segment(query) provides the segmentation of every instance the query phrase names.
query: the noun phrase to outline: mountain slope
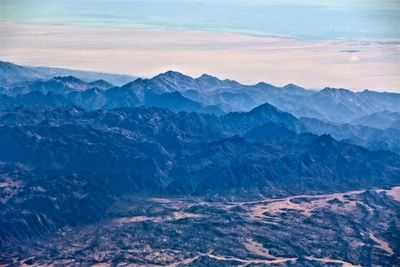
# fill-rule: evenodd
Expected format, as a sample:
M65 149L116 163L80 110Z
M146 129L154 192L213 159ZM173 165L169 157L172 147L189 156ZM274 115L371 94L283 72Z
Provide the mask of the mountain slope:
M275 107L269 104L264 104L255 108L248 112L233 112L229 113L221 118L223 124L226 131L231 132L239 134L243 134L252 129L263 125L268 122L272 122L276 124L281 124L288 128L298 131L304 130L301 124L298 119L289 113L281 111Z
M366 115L351 121L350 123L356 125L360 125L369 127L374 128L382 129L393 128L400 129L400 112L395 112L383 111L381 112L374 113L367 115Z
M397 128L379 129L366 126L355 125L347 123L345 124L333 123L311 118L300 118L299 120L306 130L319 135L324 134L330 134L338 140L341 140L366 147L373 150L389 150L400 154L400 130Z
M328 135L297 134L287 127L296 122L292 116L267 105L247 113L230 114L220 117L212 115L185 112L175 113L165 109L153 108L123 108L88 112L78 108L68 107L26 106L0 112L0 246L42 236L70 226L80 226L106 219L106 210L116 201L127 195L168 196L206 196L212 198L228 198L239 197L249 199L307 193L314 194L373 187L387 188L400 183L400 159L398 155L388 152L372 152L354 145L338 142ZM279 126L273 122L283 122ZM244 138L236 135L244 133Z
M216 106L209 106L193 100L189 99L176 91L166 93L159 88L155 89L148 80L138 79L121 87L115 87L111 84L103 80L99 80L89 83L73 76L63 76L61 77L54 77L49 80L39 80L17 83L11 88L3 90L2 102L0 104L0 108L6 109L13 106L35 104L35 100L37 100L36 104L47 104L51 105L51 101L45 101L41 99L48 98L49 93L64 101L58 101L67 104L79 106L88 110L105 109L123 107L136 107L142 105L150 107L157 107L166 108L177 112L182 111L208 113L219 115L226 113ZM30 99L31 93L36 93L37 97ZM39 97L40 93L43 96Z
M11 85L17 82L35 80L44 78L43 77L43 75L39 72L33 69L20 66L12 63L0 61L0 84L4 87L10 86Z

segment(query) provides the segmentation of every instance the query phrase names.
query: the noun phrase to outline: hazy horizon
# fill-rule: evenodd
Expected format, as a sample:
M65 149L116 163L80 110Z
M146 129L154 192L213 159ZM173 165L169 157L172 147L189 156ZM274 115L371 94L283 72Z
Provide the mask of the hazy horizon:
M70 0L61 2L28 0L22 1L1 1L1 60L10 61L18 64L55 67L149 77L168 70L175 70L195 77L205 73L219 77L233 79L250 85L262 81L281 86L292 83L308 88L317 89L327 87L346 88L357 91L367 89L371 90L400 92L400 72L398 67L400 60L399 9L398 2L389 0L378 3L366 0L340 1L315 1L309 0L298 3L291 0L266 2L257 0L247 1L185 1L175 0L161 1L157 0L147 1L78 1Z
M190 75L184 72L178 70L172 69L166 69L150 76L137 76L129 74L123 73L118 73L98 71L78 69L74 68L69 68L57 67L45 65L23 65L8 61L4 61L0 59L0 62L4 62L14 64L19 66L28 67L39 68L54 69L58 70L83 72L103 74L110 75L119 75L123 76L132 77L132 80L124 83L114 83L114 85L120 86L125 85L138 79L151 79L161 74L164 74L170 71L179 73L192 78L195 79L199 78L203 75L208 75L216 78L220 80L229 80L238 82L244 85L254 86L260 83L266 83L276 87L283 87L293 85L301 87L307 90L316 91L316 92L327 88L339 89L343 89L348 90L355 92L361 92L365 90L369 90L374 91L385 93L400 93L400 92L396 91L384 90L374 90L366 88L360 90L356 90L351 88L337 87L329 86L321 87L317 88L305 87L300 84L289 82L280 85L271 83L267 81L263 80L256 81L252 82L243 82L232 77L222 77L215 75L211 73L203 73L195 75ZM87 82L94 82L100 79L85 79L81 79ZM71 74L66 74L61 77L71 76L75 77L77 75ZM109 80L103 79L109 82Z

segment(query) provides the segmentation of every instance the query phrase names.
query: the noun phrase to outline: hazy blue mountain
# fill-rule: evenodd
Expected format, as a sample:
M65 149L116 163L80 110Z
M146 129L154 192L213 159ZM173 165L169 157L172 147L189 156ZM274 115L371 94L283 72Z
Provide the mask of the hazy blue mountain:
M113 86L105 81L99 81L88 83L74 76L56 77L51 79L17 83L13 88L6 90L0 100L0 110L21 105L43 104L53 106L63 106L74 105L90 110L145 106L167 108L174 112L187 111L222 115L225 101L241 107L245 101L253 101L251 96L255 91L249 86L242 88L240 84L229 80L221 81L214 77L205 74L195 79L176 72L170 71L150 79L138 79L121 87L108 87ZM351 124L342 124L316 118L323 117L328 117L334 121L342 119L338 117L353 117L357 115L371 112L378 103L382 102L396 104L384 93L372 93L368 91L357 93L342 89L338 90L329 88L316 92L311 93L294 85L289 85L283 88L276 88L269 84L261 83L254 86L259 90L269 92L270 95L279 95L274 98L269 97L274 103L278 99L283 99L288 102L281 104L291 110L302 101L312 103L318 112L302 109L301 113L311 115L308 119L304 118L300 121L292 115L282 111L269 104L262 104L248 112L231 112L226 120L234 123L224 125L224 130L228 132L239 125L245 127L236 132L242 134L251 128L261 126L265 120L264 116L268 117L273 123L282 124L298 133L307 131L318 134L331 134L334 138L363 146L375 150L384 149L400 153L399 127L396 127L398 112L382 112L371 116L375 124L379 121L383 122L386 116L386 124L392 123L392 129L377 129L370 127L363 127ZM214 99L213 103L221 103L217 106L204 104L184 96L190 95L194 99ZM229 86L233 86L232 92L223 92L217 96L210 94L211 91L228 90ZM364 94L377 99L365 101ZM172 91L179 87L182 92ZM292 93L280 93L287 90ZM92 87L96 85L103 88ZM258 99L263 99L259 94ZM277 114L277 119L273 118Z
M68 93L69 94L65 97L72 103L77 106L92 110L93 109L99 109L104 107L107 103L107 99L103 90L96 88L92 88L84 91L76 91Z
M255 108L248 112L232 112L227 114L221 118L225 130L231 133L243 134L252 129L263 125L268 122L272 122L276 124L285 125L286 128L292 129L298 132L304 130L303 127L296 117L295 117L289 113L281 111L275 107L269 104L264 104Z
M255 85L244 85L231 80L219 80L218 78L205 74L197 78L192 78L179 72L170 71L160 74L150 79L139 79L124 86L130 88L135 91L139 98L143 98L146 91L157 94L170 93L177 91L187 98L194 100L207 105L217 105L227 112L232 111L248 111L264 103L268 103L273 105L284 111L289 112L299 117L312 117L335 122L348 122L361 116L386 110L394 112L400 111L399 103L400 99L400 95L392 93L383 93L373 92L366 90L358 93L343 89L326 88L320 91L307 90L293 84L289 84L281 88L262 82Z
M178 91L168 93L156 94L150 93L146 94L144 101L144 105L150 107L154 107L167 108L173 111L179 112L182 111L192 112L209 113L219 115L225 114L222 110L215 106L207 106L195 101L193 101L183 96Z
M0 61L0 83L2 87L7 87L17 82L35 80L44 78L44 75L34 69L21 66L12 63Z
M73 91L84 91L91 88L95 88L91 84L84 81L76 77L72 76L58 76L52 78L48 80L39 80L23 82L16 83L12 87L5 91L6 94L13 96L21 95L26 94L32 92L40 92L44 94L50 92L64 96Z
M138 98L135 93L131 90L127 90L121 87L114 87L104 91L105 98L106 96L107 101L103 107L103 108L107 109L121 107L136 107L140 105L140 102Z
M145 92L150 92L154 94L171 93L177 91L186 97L195 101L208 105L215 105L220 107L225 111L248 111L266 102L275 104L266 100L276 100L278 103L280 98L292 94L301 97L312 93L312 92L293 85L281 89L265 83L260 83L254 86L243 85L235 81L229 80L221 80L215 77L205 74L197 78L193 78L178 72L173 71L169 71L158 75L150 79L138 79L123 86L123 88L130 88L135 91L139 98L144 99Z
M374 113L367 115L363 116L359 118L353 120L349 123L356 125L368 126L368 127L381 129L394 128L400 129L400 112L395 112L383 111L381 112Z
M74 76L79 78L88 82L99 80L104 80L116 85L122 85L137 78L137 77L132 75L114 74L98 72L87 71L77 70L73 70L61 68L45 67L35 67L33 68L39 71L49 75L48 77L61 76Z
M267 140L271 141L278 140L288 140L292 139L297 138L298 134L295 131L288 128L284 125L270 122L262 125L263 126L256 127L249 131L244 135L244 138L251 140Z
M321 119L323 119L335 122L349 122L354 119L365 115L385 110L394 111L399 111L400 109L398 104L400 100L400 94L388 93L382 93L374 92L372 95L369 91L365 91L356 93L349 90L343 89L326 88L312 95L308 100L308 104L321 113ZM388 94L392 95L388 98Z
M95 87L103 90L109 89L113 87L114 87L114 85L102 79L98 80L88 83L91 87Z
M139 78L121 87L122 90L130 90L135 94L143 105L148 106L167 108L173 111L193 111L205 113L221 114L225 113L219 107L211 105L206 105L198 101L189 99L180 93L186 89L183 88L192 88L195 84L194 80L190 77L177 72L170 71L163 74L158 75L150 79L143 79Z
M329 122L311 118L300 118L301 123L307 131L320 135L323 134L331 134L336 140L341 140L366 147L373 150L390 150L400 154L400 129L395 127L384 129L379 129L366 126L349 124L349 123L342 124Z
M76 70L65 69L61 68L41 67L33 67L17 65L9 62L0 61L0 84L4 87L9 87L15 83L20 82L31 81L40 79L43 80L47 80L57 76L74 76L87 82L90 82L98 80L104 80L116 85L121 85L133 80L137 77L129 75L112 74L96 72Z
M12 97L4 94L0 94L0 110L6 110L14 107L26 105L46 105L55 107L60 106L64 106L73 105L73 103L67 99L60 95L49 92L45 94L40 92L34 91L29 93Z
M123 88L131 88L143 100L145 92L156 94L179 92L185 95L185 92L197 92L201 95L211 91L218 90L224 88L228 90L235 86L242 86L238 83L233 81L227 80L222 81L214 77L206 75L202 75L201 77L195 79L191 77L175 71L167 71L156 76L150 79L143 79L139 78L134 81L123 86ZM197 101L202 102L201 99L193 99Z
M138 79L121 87L117 87L103 80L100 80L88 83L74 76L64 76L60 77L55 77L49 80L40 80L16 83L13 87L2 92L17 99L13 100L9 97L4 97L0 107L4 108L8 106L30 104L34 104L37 99L36 104L45 104L42 99L38 97L30 99L24 96L34 92L43 94L43 98L49 93L55 94L59 98L65 98L64 103L75 105L90 110L105 108L106 109L120 107L136 107L141 105L167 108L175 112L183 111L209 113L220 115L226 113L218 107L206 105L192 100L185 97L176 91L169 92L168 90L153 86L148 80ZM24 98L28 101L23 102Z
M173 71L168 71L149 79L132 79L121 87L122 91L127 90L124 94L134 93L140 104L152 102L145 99L146 95L152 97L159 95L179 92L182 97L181 106L185 106L184 102L194 101L198 105L211 108L204 112L211 112L217 114L234 111L248 111L265 103L273 105L283 111L288 112L298 117L308 117L335 122L346 123L371 114L385 111L392 112L400 112L400 94L375 92L366 90L362 92L354 92L344 89L326 88L320 91L308 90L290 83L283 87L277 87L267 83L261 82L255 85L244 85L232 80L221 80L213 76L205 74L195 78ZM36 68L27 68L3 62L1 65L6 69L12 69L13 75L6 75L4 71L1 76L3 80L12 80L19 76L28 76L37 81L39 73L35 72ZM46 85L34 84L40 82L35 81L30 83L17 83L13 88L5 87L0 92L12 95L27 93L31 90L37 90L47 92ZM101 80L87 82L82 75L77 75L85 85L80 86L64 83L64 86L77 90L89 89L95 87L102 90L112 89L111 83ZM110 107L127 106L124 104L120 105L114 100L110 100L113 104L105 105ZM181 111L181 108L173 109L171 105L163 103L162 107L167 106L176 111ZM55 75L60 73L47 70L46 75ZM194 105L189 110L199 111ZM57 85L51 85L53 91L57 89ZM102 102L92 100L93 104ZM84 108L93 109L95 108L87 106ZM119 85L110 79L105 79ZM46 83L48 79L41 83Z
M220 107L225 111L248 111L264 103L268 103L273 105L284 111L289 112L299 117L303 116L308 117L312 117L335 122L348 122L361 116L386 110L394 112L400 111L399 103L400 99L400 95L392 93L379 93L366 90L358 93L343 89L326 88L320 91L307 90L293 84L289 84L281 88L262 82L255 85L244 85L231 80L221 80L215 77L205 74L197 78L192 78L179 72L169 71L148 79L140 79L124 86L132 88L139 97L143 99L145 91L158 94L165 93L171 93L177 91L188 98L207 105L216 105Z

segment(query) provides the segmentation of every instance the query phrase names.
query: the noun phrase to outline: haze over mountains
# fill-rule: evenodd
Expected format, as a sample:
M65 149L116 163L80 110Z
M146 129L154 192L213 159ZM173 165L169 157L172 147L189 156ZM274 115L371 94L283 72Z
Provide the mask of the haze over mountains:
M135 261L143 264L209 266L266 263L281 263L285 266L324 264L325 257L335 266L344 262L364 265L383 264L389 266L399 260L400 248L396 242L399 236L399 203L391 197L391 188L400 185L400 94L327 88L318 91L310 90L291 84L281 88L265 83L244 85L232 80L221 80L206 73L196 79L171 70L149 79L139 78L119 86L106 79L90 80L86 74L49 77L52 72L42 74L35 69L2 62L0 66L0 252L0 263L17 264L77 264L85 254L86 264L105 263L129 263L135 254ZM328 226L320 230L331 241L314 245L313 232L322 221ZM209 238L192 237L198 249L182 243L195 229ZM233 243L231 248L215 247L213 240L224 241ZM96 240L79 239L94 228ZM77 240L63 245L65 231L70 231L69 237ZM272 254L255 249L254 245L271 247ZM176 254L169 252L169 257L155 257L166 250L181 251ZM134 240L143 240L147 245L135 250ZM289 231L295 242L289 245L284 233ZM157 235L169 240L166 249L158 240ZM295 233L297 221L301 219L302 233ZM42 245L47 242L58 248L51 251ZM283 201L287 206L270 207L277 201ZM124 243L101 242L105 237ZM235 246L235 238L248 245ZM306 195L293 200L289 198L296 195ZM244 228L235 234L235 226ZM94 256L86 255L88 247ZM132 237L121 238L123 232ZM79 248L71 257L66 255ZM378 224L370 223L373 217ZM148 250L152 256L144 255Z
M290 84L281 88L262 82L255 85L244 85L232 80L220 80L215 77L205 74L197 78L193 78L177 72L171 71L166 72L149 79L138 78L121 86L116 86L102 79L90 82L83 72L82 79L72 76L59 76L47 79L45 75L40 79L33 80L36 76L31 74L32 69L8 63L2 63L2 81L12 81L16 83L5 82L0 90L1 94L0 110L16 106L30 104L37 104L55 106L65 106L74 105L88 110L107 109L126 107L137 107L141 106L167 108L176 112L185 111L212 114L220 116L229 112L245 112L265 103L268 103L299 118L303 127L298 132L312 132L318 134L330 134L335 138L367 147L374 150L383 149L388 149L396 152L400 152L400 94L392 93L381 93L372 91L354 92L344 89L325 88L319 91L309 90Z
M134 94L139 103L122 103L116 105L125 106L130 106L142 104L153 96L178 92L191 100L207 105L217 106L225 112L234 111L248 111L257 106L267 102L284 111L292 113L298 117L307 116L337 122L349 122L365 115L383 111L400 112L399 102L400 94L370 91L354 92L345 89L325 88L319 91L304 89L291 83L281 88L262 82L255 85L244 85L232 80L220 80L215 77L205 74L195 79L178 72L168 71L149 79L134 79L122 86L113 88L113 91ZM85 89L93 89L90 91L95 93L96 89L111 89L111 84L103 85L93 84L94 80L107 80L112 84L121 75L107 74L100 74L59 69L39 68L22 67L11 63L1 62L0 64L2 89L6 94L14 96L18 94L38 91L44 94L51 92L65 95L75 91L81 91ZM103 108L103 106L87 105L83 108L90 109ZM59 91L51 87L54 82L58 83ZM75 78L71 73L78 73ZM130 77L124 76L124 80Z
M24 81L31 81L39 79L50 79L57 76L66 76L71 75L84 80L89 81L101 80L103 79L118 85L123 84L135 79L134 76L115 74L102 73L96 72L74 70L59 68L35 67L26 67L7 62L0 61L0 82L2 87L11 85L14 83Z

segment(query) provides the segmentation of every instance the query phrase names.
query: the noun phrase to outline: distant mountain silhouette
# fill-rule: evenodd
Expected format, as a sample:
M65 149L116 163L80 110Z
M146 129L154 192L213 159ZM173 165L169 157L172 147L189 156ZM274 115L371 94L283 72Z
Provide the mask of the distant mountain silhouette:
M373 128L383 129L392 128L399 129L400 131L400 112L395 112L383 111L381 112L380 112L369 114L353 120L352 119L351 124L358 125L367 126Z
M196 79L175 71L168 71L149 79L139 78L120 87L115 86L104 80L99 80L88 82L73 76L57 76L47 80L38 80L16 83L9 87L0 88L0 109L8 109L22 105L43 104L53 106L67 106L74 105L88 110L109 109L123 107L135 107L142 106L167 108L175 112L186 111L222 115L226 112L235 111L230 114L232 121L237 120L247 121L243 125L248 125L239 133L243 134L248 128L261 126L254 117L248 118L243 111L267 111L267 107L274 105L281 111L291 113L286 122L271 120L279 124L283 123L297 133L309 131L318 134L331 134L334 138L363 146L375 150L383 149L390 150L400 153L399 126L400 120L396 117L399 112L399 94L374 92L366 90L358 93L343 89L326 88L320 91L307 90L293 84L289 84L281 88L262 82L255 85L244 85L231 80L221 80L213 76L204 74ZM20 76L31 69L3 62L2 67L21 71ZM293 116L307 117L299 121ZM352 124L337 124L349 121ZM236 127L236 125L225 125L225 127ZM258 116L262 117L264 112L259 112ZM356 125L363 125L369 127L361 127Z
M331 134L336 140L341 140L366 147L373 150L389 150L400 153L400 128L392 127L385 129L381 129L347 123L345 124L333 123L312 118L300 118L301 125L308 131L317 134Z
M46 80L56 76L74 76L86 81L105 80L117 85L121 85L135 79L137 77L128 75L112 74L96 72L75 70L59 68L43 67L33 67L17 65L9 62L0 61L0 84L7 87L13 85L14 83L21 82L37 80L37 79Z
M123 85L121 90L129 90L133 92L141 104L152 102L144 97L152 97L166 93L180 92L183 102L194 101L196 106L211 107L201 111L218 114L234 111L248 111L265 103L273 105L283 111L291 113L298 117L309 117L336 122L345 123L370 114L386 111L393 112L400 112L400 94L390 93L380 93L366 90L362 92L354 92L344 89L325 88L319 91L308 90L293 84L289 84L281 88L262 82L255 85L244 85L232 80L221 80L205 73L196 79L175 71L168 71L149 79L137 79ZM15 77L30 77L29 80L36 80L43 77L39 75L36 68L27 68L9 63L0 62L0 69L9 69L9 71L0 71L0 80L5 81L0 88L0 92L12 95L27 93L31 90L38 90L36 84L20 84L10 85L10 80L17 81ZM95 87L104 90L110 89L112 85L105 81L87 83L82 89L87 89ZM112 105L106 103L105 107L110 106L116 107L121 105L111 98ZM178 111L183 109L175 108L171 105L165 103L158 106L167 106L173 110ZM199 111L197 107L191 106L189 110ZM87 109L94 109L99 107L83 106ZM77 87L67 85L71 89L77 90ZM53 73L49 71L45 75ZM182 102L180 106L185 106ZM96 103L99 101L90 101Z

